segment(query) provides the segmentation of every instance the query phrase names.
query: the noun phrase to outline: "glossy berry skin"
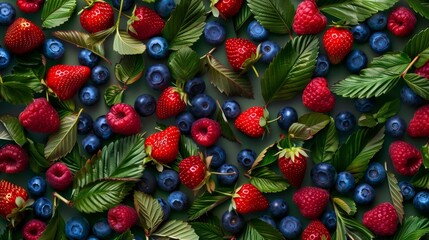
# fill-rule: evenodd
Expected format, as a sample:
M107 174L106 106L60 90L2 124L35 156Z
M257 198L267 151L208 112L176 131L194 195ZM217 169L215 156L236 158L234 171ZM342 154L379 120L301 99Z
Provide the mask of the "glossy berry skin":
M229 18L237 14L239 11L243 3L243 0L232 0L234 1L226 0L219 0L215 5L215 6L223 17L225 18Z
M338 27L331 27L324 33L322 41L326 52L327 56L331 64L337 64L341 62L347 55L352 49L354 40L351 32L349 29Z
M410 9L406 7L401 6L396 8L389 14L387 22L387 26L388 30L392 32L395 36L401 37L405 37L411 34L416 26L417 20L413 11Z
M204 93L205 89L206 89L206 85L203 79L199 77L196 77L187 81L186 82L184 88L185 93L186 93L191 97Z
M27 183L27 189L31 196L35 197L39 197L44 195L46 191L46 183L45 179L39 176L33 176Z
M89 234L90 229L90 225L87 219L81 216L76 216L78 217L72 217L68 219L65 225L65 233L68 239L79 240L83 240L87 238Z
M397 229L399 220L398 221L398 216L394 206L389 202L386 202L379 204L370 210L364 213L362 220L363 225L366 227L378 236L382 237L394 235Z
M387 135L392 137L394 138L398 138L404 136L406 129L406 124L405 122L400 116L396 115L391 117L386 121L385 126L385 131Z
M253 164L257 156L256 152L251 149L242 149L237 155L237 160L239 164L246 168L250 168Z
M413 201L414 208L421 213L425 214L429 213L429 192L425 190L419 192L414 196Z
M373 186L379 185L384 182L384 181L386 178L386 172L382 164L381 164L377 162L373 162L369 164L364 176L365 182Z
M65 50L63 43L59 40L54 38L48 38L50 39L46 39L43 45L43 54L48 58L53 60L57 60L61 59L64 56Z
M191 102L191 106L190 110L193 115L197 118L201 118L208 117L213 115L216 109L216 103L214 99L210 96L206 94L202 93L197 95L192 98Z
M303 1L298 4L294 17L292 27L294 32L298 35L312 35L317 34L323 31L326 26L327 22L327 18L320 12L318 7L315 1Z
M15 19L16 15L16 11L13 5L9 3L5 2L1 2L3 3L0 3L0 25L3 26L9 26Z
M334 231L336 228L337 220L335 212L331 210L327 210L329 211L325 211L322 216L321 219L322 222L329 231Z
M311 177L313 184L317 187L328 189L332 188L334 186L336 178L336 171L333 165L329 163L323 162L314 165L311 170Z
M195 118L193 114L187 111L186 111L179 114L175 117L175 124L179 129L181 133L186 134L190 134L192 125L195 121Z
M235 194L232 198L233 204L235 204L235 209L238 213L243 214L247 214L267 210L269 207L269 202L267 198L260 192L260 190L250 183L247 183L242 185L235 190Z
M274 218L279 219L285 217L287 213L289 208L287 203L286 202L286 201L281 198L278 198L271 201L269 206L269 210L271 214Z
M154 89L155 90L163 90L168 87L169 83L170 83L171 77L170 72L167 66L163 64L154 64L149 67L145 74L145 78L150 88Z
M138 190L150 195L154 194L156 190L157 186L157 182L156 178L152 172L148 170L146 170L143 172L143 176L139 179L141 180L137 183L137 188Z
M221 222L222 228L226 231L230 233L235 234L239 233L243 228L245 224L245 221L241 214L239 214L234 211L227 211L222 214Z
M237 101L230 99L228 99L224 101L222 105L222 110L225 115L228 119L233 119L237 118L240 114L241 113L241 109L240 105Z
M171 209L169 205L165 199L161 198L157 198L159 204L160 204L163 214L163 221L167 220L169 218L171 211Z
M128 230L137 223L138 219L138 215L136 211L133 207L127 205L121 204L109 209L107 216L108 221L109 225L114 231L118 233L122 233Z
M83 135L89 133L93 128L93 121L92 117L88 113L82 112L79 116L78 118L77 129L78 134Z
M304 230L302 234L302 240L327 240L331 240L330 234L329 232L320 220L314 220L310 222Z
M368 27L373 31L380 31L386 28L387 24L388 17L387 17L386 13L379 12L381 13L377 13L370 17L367 21Z
M153 9L146 6L138 6L134 12L134 18L128 24L128 33L132 36L139 40L143 41L155 36L161 34L163 28L165 24L164 21Z
M108 83L110 79L110 72L108 68L104 66L98 65L91 69L91 79L94 84L98 86L104 85Z
M409 122L407 130L408 135L412 137L428 137L429 135L429 125L427 124L429 121L429 104L420 107L415 111L413 116Z
M110 138L113 134L112 128L111 128L107 122L105 114L95 119L93 126L93 128L94 134L102 139L106 140Z
M298 115L296 111L293 107L286 106L279 111L277 117L280 117L277 121L278 126L283 130L288 131L291 125L296 122L298 121Z
M319 112L323 113L332 111L335 105L336 100L335 97L330 90L328 86L328 83L326 79L322 77L316 77L309 82L305 88L302 95L302 99L304 106L311 110L315 112Z
M405 201L413 199L416 193L414 186L409 182L407 181L402 181L398 183L402 196Z
M43 5L44 1L42 0L17 0L16 3L17 7L19 8L21 12L30 14L32 13L36 13Z
M373 202L375 198L376 194L374 189L371 185L364 183L360 183L362 184L357 185L354 191L354 193L353 198L357 205L367 205Z
M155 3L154 9L161 17L166 18L170 16L171 12L175 9L176 5L175 1L173 0L157 0Z
M409 105L416 107L420 106L424 103L424 99L415 93L409 86L405 85L401 88L400 95L401 101Z
M250 22L247 29L247 33L250 39L255 42L261 42L267 39L269 34L268 30L261 25L257 20L254 20Z
M150 57L154 59L163 59L167 57L169 52L169 47L168 43L166 39L162 37L154 37L150 39L149 40L146 45L147 45L147 52L149 56Z
M422 155L419 149L418 149L413 145L407 142L400 140L396 140L390 144L389 149L389 155L393 165L395 171L401 175L406 176L414 176L418 171L423 161Z
M138 114L142 117L146 117L150 116L154 114L156 110L156 98L149 94L141 94L143 95L139 95L135 100L134 104L134 108Z
M94 33L102 31L108 29L114 25L114 11L112 7L106 2L102 1L98 1L91 4L83 10L80 14L80 23L83 29L90 33Z
M49 68L47 73L45 79L47 85L56 95L60 100L67 100L73 98L82 86L89 80L91 71L89 67L80 65L76 66L60 64L61 65L55 65Z
M22 228L22 236L24 240L35 240L40 239L42 235L46 228L46 223L45 223L42 221L35 219L31 219L27 223L26 222Z
M366 43L369 39L371 32L371 31L367 24L365 23L361 23L357 25L356 25L351 28L351 30L354 40L358 43Z
M123 11L127 11L131 9L133 6L135 2L134 0L124 0L123 3L122 9ZM121 0L113 0L112 3L113 7L117 9L119 9L120 8Z
M233 186L237 181L239 177L239 171L237 167L233 165L227 163L223 163L218 169L217 172L224 173L230 173L227 175L216 175L217 179L219 184L223 186Z
M156 161L165 164L171 163L175 160L178 153L180 137L180 130L175 126L169 126L164 130L152 134L148 136L145 140L145 150L150 156L152 158Z
M179 176L177 172L173 170L169 169L165 169L160 173L159 174L156 180L159 188L164 191L169 192L171 192L175 190L178 186L180 182L179 181Z
M59 130L60 124L60 119L58 114L54 107L44 98L35 98L19 115L19 121L23 127L30 131L34 132L45 133L53 133ZM46 124L47 121L50 124Z
M329 73L330 67L330 63L326 55L320 54L319 54L317 58L316 67L313 74L316 77L325 77Z
M45 197L41 197L37 199L36 199L32 207L33 207L33 213L35 216L37 218L41 220L47 220L51 218L53 211L53 206L52 201Z
M226 37L226 32L225 28L222 24L217 21L210 21L206 23L203 34L204 38L207 43L215 46L219 45L225 41Z
M358 98L354 100L354 105L356 110L362 113L368 113L372 111L374 109L375 105L375 99L373 98Z
M374 52L378 54L382 54L390 50L391 46L391 42L390 38L386 33L382 32L374 32L370 37L369 44L370 42L370 47Z
M213 145L213 146L208 147L205 152L205 156L211 156L212 158L210 165L210 167L217 168L224 164L226 160L226 154L225 150L221 147L217 145Z
M11 61L11 57L9 53L6 49L0 47L0 69L4 69L8 67L9 67Z
M49 185L55 190L62 191L66 190L72 183L73 181L73 175L71 171L67 166L67 165L62 162L57 162L52 165L49 168L46 172L46 180Z
M96 237L100 239L107 239L113 234L113 230L110 226L107 219L105 218L100 218L93 224L92 228L92 232L95 236Z
M178 166L179 170L179 176L180 182L188 188L194 190L195 190L199 189L204 182L206 175L206 167L203 161L200 156L201 155L194 155L181 160Z
M182 211L188 208L189 200L187 196L184 192L180 191L173 191L175 192L171 192L168 197L168 203L171 209L175 210L176 211Z
M101 147L101 139L94 134L89 134L83 139L82 140L82 146L85 151L89 154L91 155L96 154Z
M294 239L300 235L302 231L302 225L301 221L297 218L293 216L285 216L280 222L278 227L283 236L288 239Z
M132 106L128 104L124 103L118 103L111 106L110 111L106 115L106 119L108 124L111 128L114 133L123 135L127 136L136 134L140 132L141 128L141 122L138 114Z
M252 56L252 54L256 54L257 46L254 44L249 40L242 38L231 38L226 40L225 44L226 54L228 61L232 68L236 71L242 71L244 62Z
M338 131L344 133L348 133L352 131L355 128L356 124L356 118L352 113L347 111L343 111L343 112L338 113L335 118L335 126Z
M82 104L83 105L87 106L91 106L95 104L99 101L100 96L98 88L92 85L87 85L83 87L82 87L79 92L79 99Z
M270 216L268 215L264 215L258 218L263 221L268 224L269 224L274 228L276 228L276 224L275 220Z
M14 20L10 26L8 27L4 36L4 45L11 53L21 55L26 54L31 52L42 45L45 39L44 33L38 25L27 19L21 17Z
M355 186L355 179L351 173L346 171L345 171L338 173L337 178L335 184L335 189L340 193L345 194L351 191Z
M82 65L92 68L98 63L99 59L99 57L94 53L87 49L81 49L78 54L78 61L80 65Z
M22 147L17 144L12 143L4 145L0 148L0 173L13 174L22 172L27 169L30 162L30 158L26 150Z
M216 143L219 138L221 135L221 128L220 124L216 121L209 118L200 118L193 123L191 129L191 135L194 142L202 146L207 147L211 146Z
M263 136L266 130L267 124L268 112L263 107L259 106L253 106L244 111L240 113L238 117L235 119L234 124L237 129L244 134L249 137L255 138L259 138Z
M277 55L280 50L280 47L276 42L268 40L261 43L260 52L261 56L260 60L265 63L268 64L272 62L272 61Z
M156 107L156 114L157 118L162 119L173 117L177 115L186 109L186 104L183 99L184 95L184 94L181 90L174 87L166 87L168 88L164 89L158 99Z
M346 60L346 67L348 71L354 74L358 74L360 71L361 70L367 66L367 57L365 53L363 51L359 50L353 50L347 55Z

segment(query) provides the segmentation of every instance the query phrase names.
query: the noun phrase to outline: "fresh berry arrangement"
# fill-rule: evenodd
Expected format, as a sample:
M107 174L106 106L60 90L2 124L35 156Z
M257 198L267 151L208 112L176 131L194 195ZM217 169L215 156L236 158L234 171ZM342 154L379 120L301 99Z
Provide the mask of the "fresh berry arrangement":
M210 0L17 0L16 3L0 2L0 30L3 40L0 49L0 239L48 240L75 239L103 239L126 240L140 239L217 240L227 239L258 240L298 239L311 240L381 239L414 240L428 238L429 232L429 6L421 0Z

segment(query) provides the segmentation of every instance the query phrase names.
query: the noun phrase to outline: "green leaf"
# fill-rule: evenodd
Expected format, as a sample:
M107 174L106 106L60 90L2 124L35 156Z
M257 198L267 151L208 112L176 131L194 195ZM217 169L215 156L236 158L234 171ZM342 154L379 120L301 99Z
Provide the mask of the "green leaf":
M52 217L46 227L46 228L39 240L54 240L52 239L59 240L67 240L67 238L65 234L65 224L63 218L62 218L59 210L57 209L56 208Z
M327 114L312 112L303 115L299 118L297 123L293 123L289 129L288 133L292 139L301 140L306 140L310 139L321 130L327 126L330 122L330 118Z
M215 116L216 116L216 121L220 124L221 128L221 133L223 137L230 141L240 143L240 142L234 133L231 126L230 125L226 119L226 117L225 117L221 107L219 103L217 108Z
M387 170L387 165L385 165L388 183L389 185L389 190L393 205L396 211L400 223L401 225L404 217L403 197L400 190L397 179L393 173Z
M424 168L420 168L416 175L414 175L411 181L411 183L414 187L419 188L429 189L429 170Z
M418 216L409 216L411 217L407 217L402 225L398 230L395 235L393 239L396 240L417 240L425 236L429 233L429 219L424 217Z
M429 83L428 79L420 76L414 73L409 73L404 76L404 79L407 85L418 95L427 100L429 100Z
M158 200L149 195L139 191L134 191L134 206L138 214L141 226L142 226L146 233L150 233L148 235L157 229L158 226L162 223L163 219L163 212L161 206L158 202Z
M414 64L414 67L419 68L423 66L429 59L429 48L426 49L419 54L419 58L417 60Z
M208 67L208 77L212 84L222 93L228 96L240 96L249 98L253 98L253 92L251 83L249 78L243 75L241 75L223 65L216 59L210 55L206 55L206 64Z
M4 131L0 131L0 140L10 141L14 141L13 140L9 133L5 130Z
M190 138L185 136L186 135L181 135L181 136L179 144L179 152L182 159L184 159L188 157L197 155L198 153L198 147L194 141Z
M46 0L43 6L41 17L42 19L42 27L47 28L53 28L58 26L68 21L75 9L77 4L75 0Z
M423 164L426 169L429 168L429 143L426 143L421 149L421 151L423 159Z
M155 236L162 237L173 239L182 240L198 240L199 238L197 234L195 232L191 225L186 222L181 221L177 220L170 220L172 221L165 222L156 232L151 235Z
M333 118L330 118L330 121L327 127L322 130L318 133L314 139L314 144L313 142L311 153L312 151L312 159L314 163L318 163L322 162L331 161L335 153L338 148L339 144L338 136Z
M319 40L314 36L298 36L286 44L281 50L268 67L261 79L261 89L264 100L267 104L274 101L287 100L293 98L302 91L311 79L315 67L319 46Z
M378 110L379 111L372 116L377 120L378 123L384 123L391 117L395 115L399 112L400 105L401 103L399 99L396 99L385 103L385 104Z
M248 222L247 221L246 227L243 234L240 239L243 240L275 240L284 239L283 235L275 228L273 227L269 224L259 219L254 218Z
M224 235L220 226L215 225L210 223L196 222L191 222L190 224L200 238L200 239L209 240L222 240Z
M248 0L248 5L251 11L254 15L256 20L260 23L271 32L281 34L292 34L292 27L293 17L295 14L295 10L293 5L290 0Z
M277 161L278 158L276 154L278 153L278 149L276 145L277 144L270 144L270 145L263 149L256 159L250 170L251 171L256 168L267 166Z
M146 45L140 41L134 38L124 31L117 31L114 38L113 46L113 50L122 55L136 55L144 53L146 49Z
M162 32L163 36L168 40L169 44L169 48L174 51L178 50L184 47L191 46L199 39L202 34L204 29L206 16L205 15L205 9L202 0L181 0L172 13L165 25Z
M168 60L168 65L171 72L172 78L183 83L191 79L200 71L201 63L199 57L195 51L188 47L184 47L175 52L171 53Z
M337 226L335 235L335 239L337 240L348 239L348 238L360 240L370 240L375 238L374 234L368 229L359 222L352 218L342 211L343 210L338 209L336 205L333 205L335 213L336 213L337 221Z
M388 92L396 85L402 74L407 68L411 61L411 59L404 53L389 53L373 59L366 69L361 70L360 75L351 75L345 79L333 85L331 90L338 95L351 98L368 98L380 96Z
M117 103L121 103L123 99L123 95L125 91L121 86L117 85L111 85L106 89L104 94L104 98L106 105L110 107L111 106Z
M236 32L242 28L245 24L251 17L252 15L250 9L247 4L243 4L239 12L233 17L234 29Z
M333 197L331 201L335 204L350 216L354 215L357 211L357 208L355 203L352 199L345 197Z
M429 6L427 0L407 0L407 1L409 5L412 9L423 17L427 19L429 19Z
M23 146L27 141L24 131L24 130L17 117L15 117L11 115L1 115L0 117L0 121L3 125L11 138L15 141L15 143L21 146Z
M33 98L33 92L31 88L30 88L26 85L22 83L13 81L10 81L6 82L0 83L0 99L3 99L2 98L7 102L13 104L28 104L32 102Z
M71 152L67 154L64 158L61 159L61 161L67 165L67 166L71 171L74 174L84 167L86 160L86 159L82 154L79 148L79 144L76 143L73 148Z
M3 82L18 82L24 84L35 92L39 93L43 91L44 87L41 82L42 81L40 80L44 78L45 71L45 67L41 61L40 63L30 67L20 64L16 65L13 69L11 74L4 76L3 77Z
M215 192L213 194L209 194L207 192L197 197L192 204L192 205L188 211L188 220L194 220L200 217L230 198L229 196L226 196L222 194Z
M118 81L127 85L131 85L142 77L144 70L144 64L142 55L126 55L121 58L120 62L116 64L114 69L115 75Z
M287 189L289 185L282 176L278 175L276 172L272 171L267 167L262 167L264 168L259 168L255 169L251 172L250 179L250 183L257 187L261 192L266 193L274 193L283 191Z
M47 160L44 156L44 145L40 143L34 142L30 139L27 139L27 143L28 143L27 147L30 159L30 167L32 171L36 173L40 173L45 172L46 169L49 168L52 163Z
M339 0L334 3L326 5L320 6L319 10L324 13L332 16L338 19L346 22L351 25L356 25L360 22L362 22L377 12L386 10L392 7L398 0Z
M135 240L135 236L132 234L131 230L127 230L127 231L122 233L113 239L114 240Z

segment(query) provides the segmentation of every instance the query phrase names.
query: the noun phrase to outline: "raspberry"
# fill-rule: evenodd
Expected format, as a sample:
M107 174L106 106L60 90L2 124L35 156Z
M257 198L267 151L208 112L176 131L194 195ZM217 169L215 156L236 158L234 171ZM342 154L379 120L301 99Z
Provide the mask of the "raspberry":
M192 125L191 130L191 134L194 141L199 145L207 147L213 145L217 141L221 134L221 128L219 123L211 119L207 118L203 118L196 120Z
M73 175L69 168L63 163L62 162L58 162L54 164L47 170L46 175L46 180L51 186L53 188L60 191L65 190L72 184L73 180Z
M413 12L409 9L401 6L402 7L398 7L391 12L388 18L388 22L387 26L389 30L390 31L395 35L399 37L404 37L410 34L414 29L417 21L415 16Z
M43 232L46 228L46 224L43 222L39 220L35 219L31 219L23 226L22 231L22 235L25 240L37 240L41 237Z
M323 212L328 203L329 199L329 192L324 189L315 187L304 187L295 192L293 196L293 200L298 207L302 215L307 218L314 219L318 218Z
M14 144L8 144L3 146L0 150L0 172L8 173L9 174L18 173L23 171L27 169L29 163L29 159L28 155L24 149L18 145Z
M313 79L306 87L303 92L302 99L304 106L315 112L322 112L322 113L331 111L334 107L335 103L335 98L328 88L328 84L325 78L319 77Z
M389 151L389 155L392 161L393 166L398 173L405 176L411 176L415 175L423 162L421 152L417 148L410 144L400 140L398 140L390 144Z
M137 223L138 216L137 213L134 208L131 207L126 205L119 205L110 209L108 212L108 222L111 228L115 231L119 233L125 232Z
M364 226L370 229L371 231L380 236L389 236L393 235L396 231L398 223L398 218L395 209L393 205L387 202L378 205L371 210L364 213L362 221Z
M415 73L421 76L422 77L429 79L429 61L427 61L424 65L419 68L417 68L415 69Z
M412 137L428 137L429 135L429 104L421 107L416 110L412 119L410 121L407 130L408 135Z
M300 3L297 7L292 27L295 32L299 35L310 34L316 34L322 32L325 27L327 23L327 18L319 10L314 0L305 0Z
M16 5L17 3L17 6L22 12L27 13L34 13L38 11L43 5L43 0L17 0Z
M59 129L60 123L60 119L58 114L49 102L44 98L37 98L31 103L21 112L19 116L19 120L22 126L24 126L27 130L40 133L51 133L55 132Z
M109 112L107 113L106 118L107 122L112 129L114 133L125 135L130 135L137 134L141 129L141 124L140 119L138 114L132 106L124 103L119 103L112 106Z

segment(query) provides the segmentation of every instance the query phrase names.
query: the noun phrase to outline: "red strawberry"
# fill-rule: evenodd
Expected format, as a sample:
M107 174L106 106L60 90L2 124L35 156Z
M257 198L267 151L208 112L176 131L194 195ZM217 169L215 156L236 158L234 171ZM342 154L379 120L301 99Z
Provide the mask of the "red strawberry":
M396 8L390 13L388 18L387 27L394 35L399 37L403 37L407 36L412 33L416 25L417 20L413 11L406 7L401 6Z
M159 119L163 119L176 116L176 115L185 110L186 106L184 99L186 94L177 88L173 87L168 87L162 92L158 99L156 107L156 114Z
M35 219L31 219L23 226L22 231L22 235L24 239L25 240L38 240L42 235L46 228L46 224L43 222L39 220Z
M327 56L329 60L332 64L337 64L341 62L347 55L352 49L353 43L353 36L349 29L338 27L330 27L325 33L323 37L323 45L325 49Z
M175 126L169 126L164 130L150 135L146 138L145 143L145 148L147 153L155 160L161 163L166 164L170 163L175 160L178 153L179 144L180 138L180 130Z
M5 46L11 53L18 54L24 54L32 52L35 49L42 45L45 39L45 36L42 30L35 24L29 20L24 18L17 18L8 28L5 35L4 42Z
M46 133L54 133L59 129L60 125L60 119L58 114L49 102L44 98L37 98L22 111L19 116L19 120L22 126L28 130L33 132Z
M46 180L51 187L56 190L62 191L65 190L72 184L73 180L73 175L70 169L65 164L61 162L58 162L54 164L50 166L50 167L46 172Z
M327 22L327 18L320 12L318 8L315 0L303 0L297 7L293 22L292 28L298 35L311 34L317 34L323 31L326 26Z
M298 207L300 212L303 216L307 218L314 219L318 218L323 212L328 204L329 198L329 192L325 189L314 187L304 187L295 192L293 196L293 200Z
M418 108L414 114L413 118L410 120L407 131L408 135L412 137L429 137L429 104L428 104Z
M309 223L309 224L304 230L302 234L302 240L331 240L331 238L328 230L327 229L320 220L314 220Z
M364 226L368 228L373 232L379 236L389 236L393 235L396 231L398 224L398 217L395 209L393 205L389 202L385 202L378 205L372 209L364 213L362 221Z
M242 214L246 214L265 210L269 207L269 203L265 196L252 184L244 184L237 189L232 199L236 212Z
M412 176L416 174L421 165L423 161L421 153L417 148L410 144L400 140L392 142L389 148L389 155L392 161L393 166L398 173L404 176Z
M28 194L25 189L6 180L0 180L0 215L4 218L8 217L6 216L10 214L11 214L13 210L17 208L23 206L17 206L17 202L21 204L28 200ZM17 198L21 198L22 201L17 200Z
M243 0L219 0L215 5L215 6L223 17L228 18L233 16L237 14L241 7L243 2Z
M26 170L29 164L29 158L27 153L23 148L16 144L7 144L0 148L0 172L2 172L10 174L18 173Z
M304 106L315 112L321 112L323 113L332 111L334 107L336 101L334 96L328 87L328 84L325 78L321 77L317 77L310 81L305 88L302 95L302 99Z
M298 189L300 187L304 178L307 166L307 155L302 148L296 147L291 147L293 148L283 149L278 156L278 164L279 168L283 175L290 184Z
M71 99L90 77L91 71L90 67L84 66L58 65L54 65L48 70L46 78L46 82L48 87L57 95L60 100L66 100Z
M266 128L268 113L263 107L258 106L254 106L249 108L240 114L236 119L234 124L236 128L246 135L250 137L256 138L261 137L264 135Z
M17 0L16 2L17 6L22 12L27 13L34 13L38 11L43 5L44 0Z
M112 7L108 3L101 1L96 1L83 9L80 16L80 23L82 27L89 33L93 33L108 29L114 25L114 12Z
M163 19L153 10L145 6L140 6L135 9L133 15L128 23L128 33L132 36L142 41L148 39L152 37L160 34L163 29L165 24Z
M201 186L206 176L206 167L202 160L200 156L190 156L190 157L183 159L179 164L179 178L182 184L191 189L196 189Z
M208 118L200 118L193 123L191 129L191 135L194 141L199 145L207 147L212 145L216 143L216 142L219 138L221 134L221 128L220 124L216 121Z
M110 209L108 212L108 222L110 227L115 231L119 233L120 233L124 232L128 230L134 225L137 223L138 217L137 213L135 209L129 206L125 205L119 205Z
M256 54L257 46L250 41L246 39L238 38L229 38L231 39L227 39L225 44L227 59L230 64L235 71L239 71L243 70L243 63L253 55L251 54Z
M419 68L417 68L415 69L415 73L422 77L429 79L429 61L427 61L424 65Z
M119 103L112 106L110 110L106 115L106 119L108 124L112 129L114 133L125 135L131 135L139 133L141 129L141 124L140 119L138 114L132 106L124 103Z

